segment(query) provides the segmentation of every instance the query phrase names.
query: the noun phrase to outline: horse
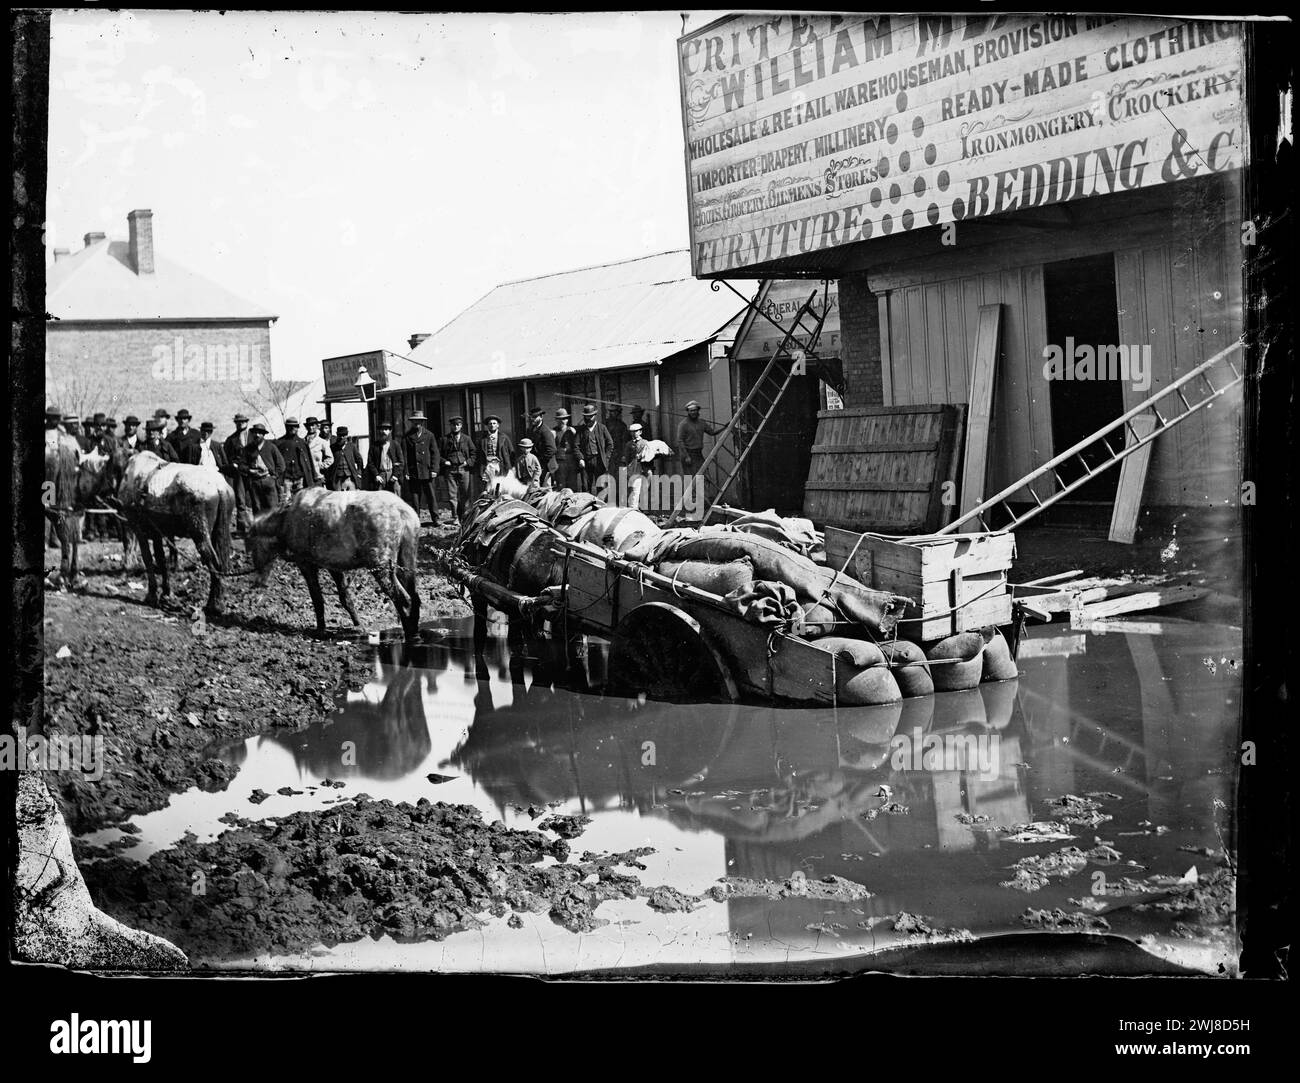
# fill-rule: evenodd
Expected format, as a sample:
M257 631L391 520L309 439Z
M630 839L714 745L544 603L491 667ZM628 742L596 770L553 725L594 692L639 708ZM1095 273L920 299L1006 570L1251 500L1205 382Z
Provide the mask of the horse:
M222 577L230 571L231 531L235 501L233 490L220 474L200 466L167 462L153 452L137 452L127 466L117 492L117 507L137 537L148 580L147 605L159 605L156 572L162 572L162 602L170 598L170 577L163 542L179 535L190 538L211 578L205 612L212 615L222 612Z
M416 576L419 517L404 500L387 491L330 491L318 486L301 490L292 500L255 518L248 531L246 547L256 573L254 584L264 588L276 560L284 558L297 566L306 581L314 608L318 635L325 632L324 600L317 574L322 567L330 573L342 603L356 628L361 626L343 573L361 568L370 570L380 591L393 604L408 641L418 637L420 605Z
M53 526L61 549L59 589L70 589L75 586L85 510L98 498L111 492L122 472L125 457L120 451L110 454L98 450L84 451L73 436L58 431L53 439L47 434L45 450L45 482L43 492L44 516Z

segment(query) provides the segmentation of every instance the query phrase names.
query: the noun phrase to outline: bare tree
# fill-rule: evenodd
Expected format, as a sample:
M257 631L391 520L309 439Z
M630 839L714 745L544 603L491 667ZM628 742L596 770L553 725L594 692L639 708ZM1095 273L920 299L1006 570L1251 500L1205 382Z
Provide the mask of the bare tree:
M55 373L46 367L46 393L51 403L67 413L76 414L79 418L102 412L113 416L126 401L126 387L115 375L96 368L72 368L60 373Z
M263 362L256 385L250 387L241 384L241 400L249 409L254 418L264 418L273 428L279 425L287 414L287 407L294 395L307 385L308 381L279 379L273 378L269 360Z

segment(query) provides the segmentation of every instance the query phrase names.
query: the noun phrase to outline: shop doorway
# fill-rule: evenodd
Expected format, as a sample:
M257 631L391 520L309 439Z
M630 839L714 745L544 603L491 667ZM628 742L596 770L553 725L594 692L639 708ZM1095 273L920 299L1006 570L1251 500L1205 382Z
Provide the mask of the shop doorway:
M446 431L443 421L443 404L440 398L424 399L423 410L426 416L426 427L435 437L440 438Z
M806 487L816 429L819 400L819 380L811 374L793 378L746 460L743 472L747 482L744 492L750 510L760 511L772 508L782 515L802 515L804 491ZM761 376L767 364L766 359L738 362L739 392L742 399ZM740 496L734 491L729 496L734 503Z
M1120 344L1114 256L1109 253L1045 264L1044 285L1048 345L1060 347L1062 351L1083 346L1112 346ZM1081 379L1056 378L1049 382L1054 456L1061 453L1121 415L1125 410L1122 380L1099 378L1095 368L1091 376ZM1080 503L1113 503L1120 471L1112 468L1073 492L1068 500ZM1067 485L1086 473L1077 459L1071 458L1058 471ZM1109 457L1101 446L1082 453L1089 466L1094 468Z

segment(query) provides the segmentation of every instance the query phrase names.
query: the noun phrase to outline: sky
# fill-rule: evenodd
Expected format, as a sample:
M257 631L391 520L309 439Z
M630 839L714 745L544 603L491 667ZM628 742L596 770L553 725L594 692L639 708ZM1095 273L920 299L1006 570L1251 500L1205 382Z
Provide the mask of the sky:
M534 16L56 11L52 24L46 247L80 248L87 231L125 240L129 210L151 208L156 251L280 315L272 331L273 374L278 378L315 379L322 358L384 347L404 352L409 334L435 331L500 282L688 247L688 224L675 44L684 23L679 13ZM716 16L702 11L688 16L692 30Z

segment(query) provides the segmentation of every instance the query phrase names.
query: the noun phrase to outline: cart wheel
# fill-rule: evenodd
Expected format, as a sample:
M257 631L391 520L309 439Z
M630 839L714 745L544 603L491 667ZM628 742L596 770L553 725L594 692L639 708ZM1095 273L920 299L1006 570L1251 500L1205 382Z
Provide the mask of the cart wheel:
M627 614L615 629L609 648L608 681L611 691L621 694L644 694L653 699L734 702L739 698L738 690L725 661L713 646L697 621L681 609L663 602L651 602L640 605Z

